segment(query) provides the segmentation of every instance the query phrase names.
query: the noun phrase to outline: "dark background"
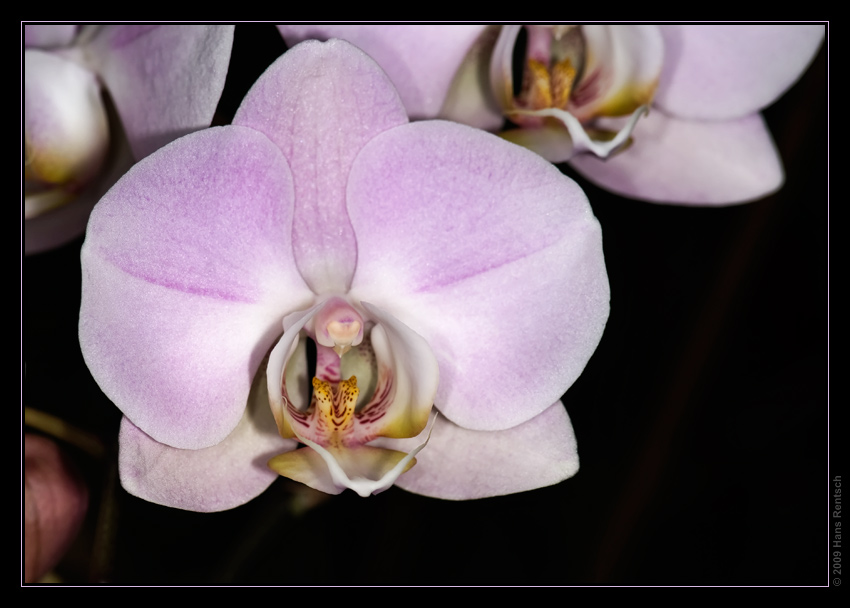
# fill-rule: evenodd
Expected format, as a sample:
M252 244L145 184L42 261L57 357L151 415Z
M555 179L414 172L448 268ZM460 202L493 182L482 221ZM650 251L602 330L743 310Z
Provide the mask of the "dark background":
M786 167L787 181L781 192L751 204L722 208L691 208L648 204L610 195L563 169L583 186L602 225L612 296L611 315L602 342L582 376L563 398L578 437L581 468L575 477L555 486L521 494L467 502L449 502L413 495L397 488L365 500L349 492L311 504L314 496L282 478L252 503L224 513L198 514L154 505L127 495L116 481L114 452L98 459L70 448L91 488L91 509L79 539L56 572L65 583L166 584L405 585L828 585L830 580L830 487L829 452L829 260L826 54L824 50L790 92L764 112ZM76 331L80 297L79 239L63 248L22 259L24 404L56 414L97 435L114 450L120 414L93 382L80 354ZM230 74L216 123L227 123L253 81L286 48L274 26L237 26Z

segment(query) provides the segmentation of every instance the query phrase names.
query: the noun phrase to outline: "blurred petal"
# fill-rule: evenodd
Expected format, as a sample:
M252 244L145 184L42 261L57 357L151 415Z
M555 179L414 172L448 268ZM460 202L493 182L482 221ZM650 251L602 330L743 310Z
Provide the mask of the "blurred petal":
M395 485L412 492L441 499L464 500L496 496L526 491L555 484L574 475L579 466L575 436L565 408L559 401L525 423L506 430L486 432L469 430L456 425L440 416L435 423L428 446L417 454L417 465L398 479ZM400 440L380 439L375 444L406 451L424 440L424 432L418 437Z
M84 518L88 503L88 491L74 465L53 441L35 434L26 434L24 438L24 580L28 583L36 582L60 561L75 537Z
M574 156L575 150L569 133L563 124L547 122L543 126L536 128L517 128L501 132L500 136L509 141L532 151L553 163L564 162Z
M655 25L584 25L582 29L587 47L587 57L583 76L571 99L569 110L581 121L588 120L596 116L625 116L633 113L640 107L649 104L655 91L665 58L665 53L662 38Z
M107 25L97 30L85 51L93 69L101 76L110 92L120 115L135 156L140 159L176 138L210 125L223 88L229 62L234 30L233 25Z
M513 58L516 41L522 29L522 25L514 24L501 26L492 54L489 77L493 95L499 107L505 110L513 109L514 105Z
M24 165L27 182L36 182L45 186L63 186L70 192L83 187L100 169L109 143L109 130L98 83L94 74L67 59L37 50L26 50L25 54L24 113L25 159Z
M110 149L101 172L87 184L83 191L76 193L74 199L48 212L25 220L24 227L24 246L26 255L36 254L66 244L84 233L92 209L97 202L106 192L135 162L126 140L121 133L116 133L116 129L112 129L112 137Z
M504 119L501 108L493 95L489 80L491 57L499 32L500 26L490 25L478 38L457 70L442 107L439 112L438 117L486 130L496 131L503 125Z
M479 25L353 25L322 24L318 25L277 25L288 45L310 39L325 40L339 38L348 41L363 50L381 66L397 89L411 119L433 118L438 115L456 72L469 51L486 26Z
M250 386L258 367L281 330L281 317L288 311L304 307L312 296L295 269L289 240L292 218L292 182L280 151L261 134L237 126L206 130L182 139L135 165L98 204L92 215L82 252L83 286L79 339L87 364L104 392L136 426L157 441L176 447L196 449L215 445L231 432L242 416Z
M410 124L382 134L364 147L351 170L348 192L349 211L358 241L358 265L351 291L352 298L365 299L399 319L428 342L439 363L440 382L436 402L444 415L468 429L495 430L513 427L537 415L562 395L583 369L600 339L608 314L609 290L602 252L600 229L581 190L542 158L487 133L452 123L435 121Z
M823 40L825 29L824 25L799 25L774 24L770 25L660 25L665 45L664 69L654 103L670 114L683 118L723 120L749 115L768 105L784 93L799 77L814 57Z
M203 512L219 511L236 507L258 496L276 479L277 474L267 467L267 463L271 456L297 448L297 442L280 438L268 407L268 397L264 375L260 374L254 385L248 406L236 428L221 442L211 447L198 450L183 450L170 447L154 441L125 417L121 424L119 464L122 485L130 493L151 502L177 508Z
M77 32L78 25L74 24L28 24L24 26L24 44L25 48L35 47L42 48L51 48L69 45L73 40Z
M99 196L86 196L83 200L78 199L55 209L51 212L34 218L27 219L24 223L24 249L26 255L37 254L63 245L83 234L91 211L98 199Z
M296 207L292 238L295 258L300 272L315 293L346 292L357 261L357 243L346 212L345 188L351 163L364 144L381 132L407 122L404 108L387 77L369 57L341 40L325 43L308 41L291 49L269 68L249 92L235 116L233 124L250 127L266 134L283 152L291 168L294 182Z
M733 121L719 122L702 122L681 120L664 115L661 111L653 110L639 125L634 134L633 145L624 152L604 161L588 155L576 156L569 162L577 171L601 187L629 197L664 203L702 205L722 205L744 202L762 197L780 188L784 178L778 154L761 116L757 114Z

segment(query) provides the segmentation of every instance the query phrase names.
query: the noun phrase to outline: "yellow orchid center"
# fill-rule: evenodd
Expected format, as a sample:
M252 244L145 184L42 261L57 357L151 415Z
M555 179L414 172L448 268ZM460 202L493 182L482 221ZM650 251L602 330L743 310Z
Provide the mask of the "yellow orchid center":
M317 415L317 430L324 435L326 445L337 447L342 447L346 445L345 438L353 432L354 426L354 414L359 392L356 376L352 376L347 380L340 380L335 391L329 382L314 377L312 381L313 389L313 398L315 403Z
M523 76L523 87L520 97L522 105L526 108L536 110L553 107L563 109L567 107L576 77L577 71L569 58L556 63L550 68L538 60L531 58L527 62L526 70Z

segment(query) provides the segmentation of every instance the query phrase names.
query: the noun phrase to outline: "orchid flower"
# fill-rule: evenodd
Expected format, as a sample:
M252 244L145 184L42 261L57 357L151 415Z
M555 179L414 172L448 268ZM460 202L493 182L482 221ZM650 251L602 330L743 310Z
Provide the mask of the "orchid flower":
M26 433L24 443L24 471L23 475L24 497L23 501L24 521L24 579L26 583L36 582L59 562L75 538L82 524L88 505L88 489L75 465L55 442L37 434Z
M351 44L308 41L289 50L266 71L245 97L230 126L208 129L180 139L138 163L103 198L92 213L82 254L83 278L80 341L85 360L106 395L122 410L119 467L127 491L153 502L190 510L213 511L235 507L259 495L280 474L333 495L349 488L365 497L395 485L421 494L448 499L468 499L523 491L556 483L574 474L578 466L575 438L560 398L581 372L596 347L607 319L609 294L599 227L580 188L537 155L485 132L447 121L410 122L394 86L375 62Z
M359 46L388 71L413 115L422 118L442 117L494 131L502 130L506 118L513 126L502 131L503 137L534 150L552 162L569 162L577 171L601 187L629 197L655 202L696 205L721 205L755 200L779 188L784 180L781 161L759 111L779 97L798 78L815 55L825 34L823 25L712 25L454 26L323 25L279 25L287 44L310 38L342 37ZM513 63L522 29L526 33L521 81L514 82Z
M224 85L233 37L233 26L133 25L78 26L74 25L26 25L24 31L24 183L25 251L32 254L64 244L82 233L93 205L133 162L176 138L210 124Z

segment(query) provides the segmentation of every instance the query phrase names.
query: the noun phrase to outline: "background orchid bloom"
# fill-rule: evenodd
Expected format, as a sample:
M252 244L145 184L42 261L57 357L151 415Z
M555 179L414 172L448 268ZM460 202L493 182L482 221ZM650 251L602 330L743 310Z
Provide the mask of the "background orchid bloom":
M142 158L173 139L210 125L224 85L233 38L233 26L143 25L78 26L74 25L25 25L24 34L25 252L35 253L61 245L82 233L92 206L135 160Z
M424 117L443 117L496 131L502 128L505 117L515 125L502 134L555 162L568 161L577 171L601 187L626 196L654 202L695 205L719 205L745 202L763 197L780 187L784 179L781 161L759 111L779 97L796 81L818 50L825 32L822 25L690 25L492 26L487 30L483 26L287 25L278 26L287 43L338 36L353 41L388 70L406 103L421 90L427 99L443 93L443 105L413 106ZM520 30L526 33L522 80L514 86L513 62ZM450 87L443 86L449 72L455 79Z
M411 123L389 78L368 56L344 41L299 44L276 61L247 94L231 126L209 129L178 140L135 165L102 200L92 214L82 252L83 282L79 339L86 362L104 392L124 413L120 436L120 473L126 490L149 501L190 510L213 511L235 507L257 496L281 473L331 494L349 487L364 496L392 485L439 498L468 499L523 491L556 483L574 474L578 466L575 439L560 397L583 370L602 334L608 314L609 290L599 227L580 188L538 156L484 132L443 121ZM314 342L311 367L303 347Z
M79 472L70 459L55 442L39 435L26 433L24 444L24 535L25 539L24 582L36 582L56 565L72 543L83 521L88 505L88 490Z

